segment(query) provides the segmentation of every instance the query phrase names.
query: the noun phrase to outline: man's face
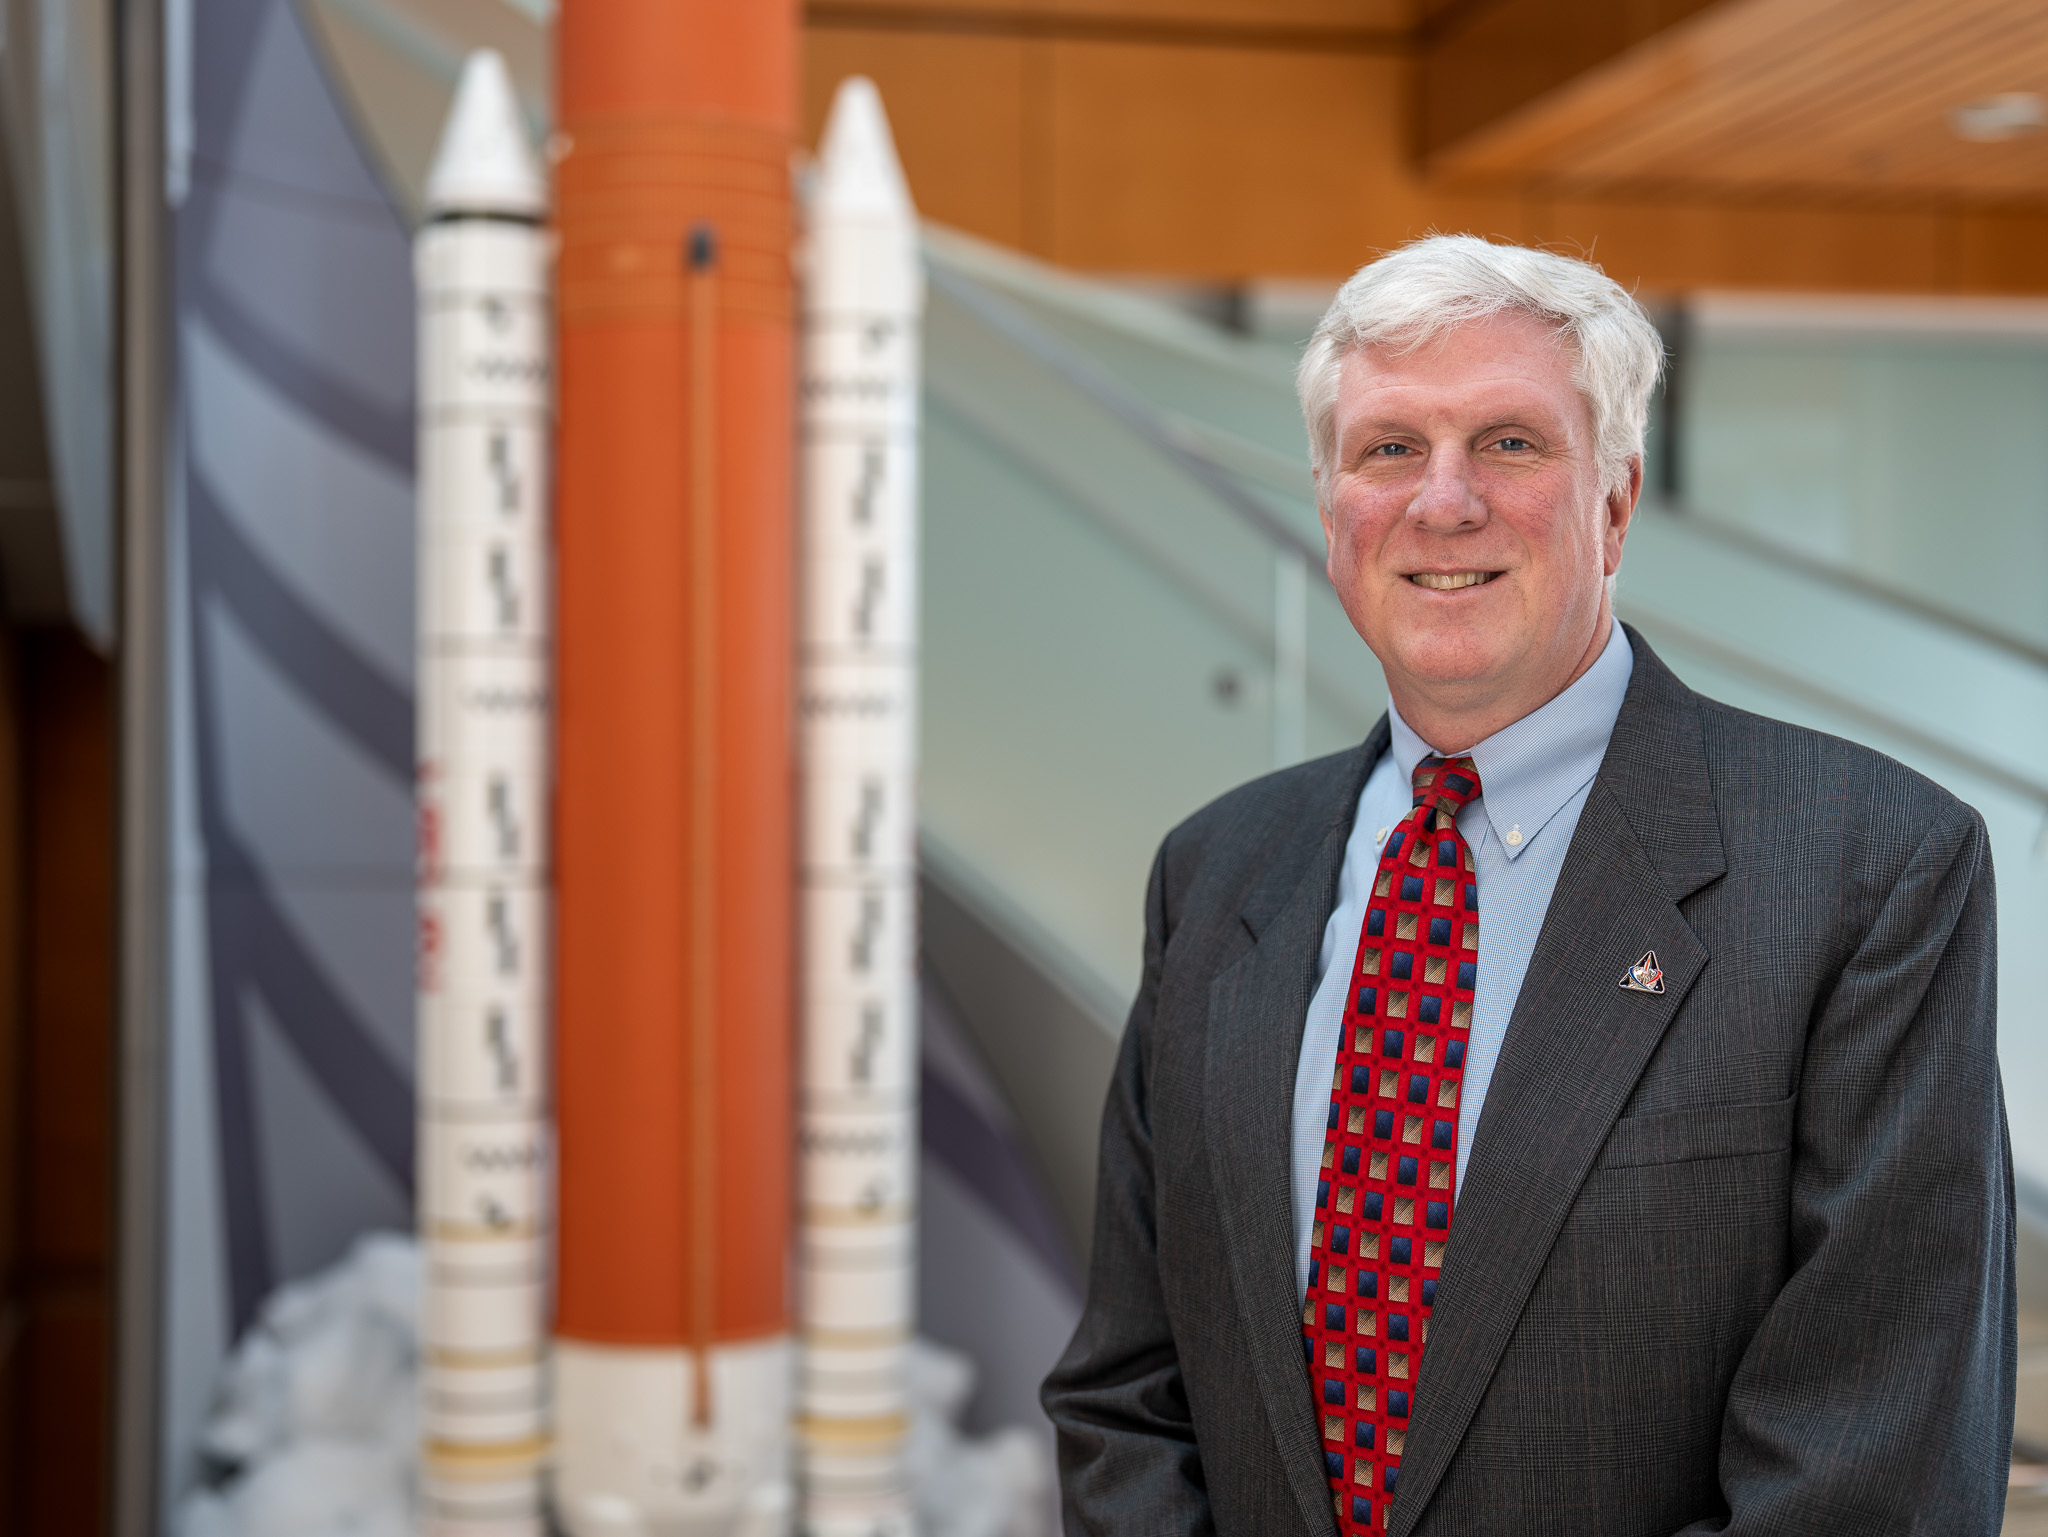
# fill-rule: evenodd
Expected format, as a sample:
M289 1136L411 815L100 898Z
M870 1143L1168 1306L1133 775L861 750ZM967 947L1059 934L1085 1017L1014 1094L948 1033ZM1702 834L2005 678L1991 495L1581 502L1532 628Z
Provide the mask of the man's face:
M1638 463L1620 493L1606 494L1598 474L1590 413L1572 378L1574 352L1549 327L1529 317L1512 315L1459 327L1440 340L1406 353L1360 348L1343 359L1335 416L1335 456L1320 495L1331 580L1356 629L1379 658L1405 716L1428 736L1420 716L1434 716L1441 729L1479 729L1470 741L1434 741L1440 749L1460 749L1545 703L1588 666L1607 636L1605 578L1617 569L1641 474Z

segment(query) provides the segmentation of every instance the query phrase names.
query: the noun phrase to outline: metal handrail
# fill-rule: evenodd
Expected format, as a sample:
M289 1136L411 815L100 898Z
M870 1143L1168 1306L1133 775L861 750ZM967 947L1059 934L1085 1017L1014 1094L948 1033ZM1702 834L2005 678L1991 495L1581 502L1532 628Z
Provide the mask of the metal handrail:
M1057 376L1065 380L1153 446L1272 543L1318 565L1325 559L1323 550L1311 544L1250 493L1238 478L1148 401L1096 363L1063 344L1001 297L939 264L927 262L928 278L933 286Z
M1148 400L1042 328L1008 302L937 263L927 261L928 275L934 286L1047 369L1083 393L1186 472L1282 554L1321 566L1325 556L1256 499L1235 475ZM2003 767L1942 736L1898 720L1835 689L1762 660L1690 626L1619 603L1616 612L1641 629L1670 636L1674 643L1772 688L1838 714L2033 802L2048 816L2048 783ZM1715 538L1915 615L2047 668L2048 654L1862 579L1803 557L1783 558L1775 546L1725 527L1710 530ZM1705 530L1706 520L1688 517L1686 527ZM1276 636L1276 663L1288 644Z
M1672 516L1689 531L1743 553L1928 622L1937 627L1950 630L2048 672L2048 649L1998 628L1961 615L1898 588L1727 523L1711 515L1663 503Z

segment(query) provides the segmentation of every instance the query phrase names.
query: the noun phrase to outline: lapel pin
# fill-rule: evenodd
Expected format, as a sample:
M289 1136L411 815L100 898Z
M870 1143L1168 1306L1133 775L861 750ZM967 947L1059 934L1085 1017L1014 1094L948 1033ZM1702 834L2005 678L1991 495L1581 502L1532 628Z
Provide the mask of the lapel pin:
M1655 995L1664 993L1663 975L1654 952L1650 951L1625 973L1620 983L1621 989Z

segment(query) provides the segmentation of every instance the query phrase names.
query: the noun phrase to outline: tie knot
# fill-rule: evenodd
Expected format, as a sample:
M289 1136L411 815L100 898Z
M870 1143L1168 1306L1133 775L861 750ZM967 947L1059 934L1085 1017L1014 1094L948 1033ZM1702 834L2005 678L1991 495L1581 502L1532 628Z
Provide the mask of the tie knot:
M1483 793L1479 774L1470 756L1452 759L1431 756L1421 759L1413 774L1413 807L1429 806L1454 818L1457 811Z

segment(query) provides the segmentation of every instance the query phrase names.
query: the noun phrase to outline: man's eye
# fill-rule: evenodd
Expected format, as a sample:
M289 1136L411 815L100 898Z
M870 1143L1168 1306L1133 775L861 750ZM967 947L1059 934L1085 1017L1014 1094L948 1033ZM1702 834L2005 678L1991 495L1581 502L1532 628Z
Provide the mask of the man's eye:
M1514 436L1509 436L1497 441L1496 446L1510 451L1517 452L1534 447L1528 440Z
M1411 451L1408 445L1397 443L1383 443L1368 450L1368 456L1394 457L1408 455Z

